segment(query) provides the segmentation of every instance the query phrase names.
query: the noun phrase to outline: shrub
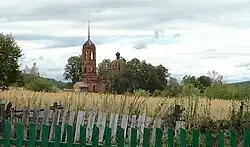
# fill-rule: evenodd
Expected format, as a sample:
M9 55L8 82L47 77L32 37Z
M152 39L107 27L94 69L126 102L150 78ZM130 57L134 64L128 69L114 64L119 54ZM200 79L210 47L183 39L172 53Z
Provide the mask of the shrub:
M57 87L50 82L42 79L40 78L36 78L32 80L29 83L25 84L25 86L24 87L29 90L37 91L42 92L42 91L47 92L56 92L57 88Z
M150 92L146 91L147 90L137 89L139 90L134 90L133 93L137 96L145 96L146 97L150 96Z
M206 90L205 95L210 98L214 98L227 99L234 99L235 88L233 86L222 84L215 84L213 85Z

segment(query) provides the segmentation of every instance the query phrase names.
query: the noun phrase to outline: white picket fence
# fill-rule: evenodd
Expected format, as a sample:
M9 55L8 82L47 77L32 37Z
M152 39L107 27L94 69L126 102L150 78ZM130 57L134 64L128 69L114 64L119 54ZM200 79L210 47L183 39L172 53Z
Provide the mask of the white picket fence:
M40 109L33 108L33 112L29 112L29 108L24 108L22 118L23 119L19 120L14 117L14 113L11 113L10 121L12 122L12 135L16 134L14 133L15 128L15 123L20 121L25 125L26 137L28 133L29 122L32 121L37 124L38 124L38 128L41 127L41 123L47 124L51 127L50 130L49 139L50 141L54 139L54 129L56 125L61 125L62 132L61 133L61 141L65 141L67 138L62 137L67 133L65 129L65 125L70 125L74 127L75 132L74 133L74 142L78 142L80 135L80 125L86 125L86 141L91 143L91 139L94 126L95 124L99 129L99 143L103 142L104 138L104 133L106 125L112 129L112 142L116 144L117 126L120 125L124 130L124 134L125 140L130 141L131 129L132 127L137 129L137 137L140 141L141 144L145 127L151 128L151 132L155 132L156 128L160 128L164 129L163 132L163 136L166 135L167 127L164 126L167 124L162 124L162 119L158 117L153 118L148 116L144 113L138 116L134 115L130 116L126 115L113 114L113 113L108 114L100 111L96 112L97 111L82 112L84 111L77 111L74 109L54 109L56 110L45 109L41 112L37 111ZM179 129L184 127L185 122L178 121L175 128L176 134ZM151 137L152 143L154 143L155 133L151 133ZM42 132L40 132L40 138L41 139Z

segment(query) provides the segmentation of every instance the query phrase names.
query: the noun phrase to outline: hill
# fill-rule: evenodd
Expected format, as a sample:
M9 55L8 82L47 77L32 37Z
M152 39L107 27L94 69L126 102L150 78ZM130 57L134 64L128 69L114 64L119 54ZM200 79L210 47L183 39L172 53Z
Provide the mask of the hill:
M244 81L240 82L231 83L228 85L237 86L250 86L250 81Z

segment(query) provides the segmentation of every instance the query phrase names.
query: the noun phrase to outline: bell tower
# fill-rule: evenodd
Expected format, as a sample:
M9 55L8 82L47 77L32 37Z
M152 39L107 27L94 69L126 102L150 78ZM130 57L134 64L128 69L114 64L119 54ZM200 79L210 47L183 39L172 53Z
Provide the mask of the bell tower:
M85 82L93 82L97 80L96 65L96 49L95 44L91 41L90 36L90 21L88 21L88 36L87 40L84 44L82 48L82 53L83 63L82 67L83 79Z

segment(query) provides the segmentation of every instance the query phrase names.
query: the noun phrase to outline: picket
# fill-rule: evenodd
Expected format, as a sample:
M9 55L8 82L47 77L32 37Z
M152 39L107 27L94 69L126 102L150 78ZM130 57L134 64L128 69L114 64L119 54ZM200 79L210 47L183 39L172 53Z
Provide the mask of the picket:
M50 130L49 141L52 141L54 138L54 133L55 127L57 124L58 119L59 111L60 110L56 109L53 114L52 119L51 129Z
M83 111L79 111L77 116L77 120L75 130L75 135L74 142L78 142L80 137L80 126L83 122L84 121L85 113Z
M66 136L65 140L66 140L68 139L68 128L69 130L68 126L73 126L75 117L75 110L73 109L71 109L69 116L69 118L66 132L67 133ZM70 136L72 132L69 132L70 133L69 136ZM72 135L73 137L73 134Z
M88 120L86 136L87 142L90 142L92 138L92 135L94 127L96 113L94 111L90 111L88 114Z
M112 114L110 115L114 117L110 117L110 121L109 125L112 130L112 136L111 134L112 138L112 142L115 143L116 139L116 137L117 127L119 114L114 114L110 113Z
M28 137L27 136L28 127L29 121L29 108L27 107L25 107L23 111L22 123L24 126L24 138Z
M36 142L37 130L36 132L37 128L37 127L35 123L31 122L30 125L29 130L30 128L29 135L29 147L35 147L36 146Z
M124 133L124 137L126 137L127 130L128 122L128 115L123 115L122 118L121 122L121 126L124 130L123 135Z
M131 122L130 120L129 134L129 142L131 142L132 134L132 128L135 128L136 126L136 115L132 115ZM136 136L137 138L137 135Z
M97 125L97 126L99 129L99 142L101 143L103 140L105 130L106 120L106 113L104 113L100 111L98 114Z
M68 113L68 109L67 108L63 110L62 122L61 129L60 140L64 139L63 138L63 135L65 127L65 126L67 123Z

